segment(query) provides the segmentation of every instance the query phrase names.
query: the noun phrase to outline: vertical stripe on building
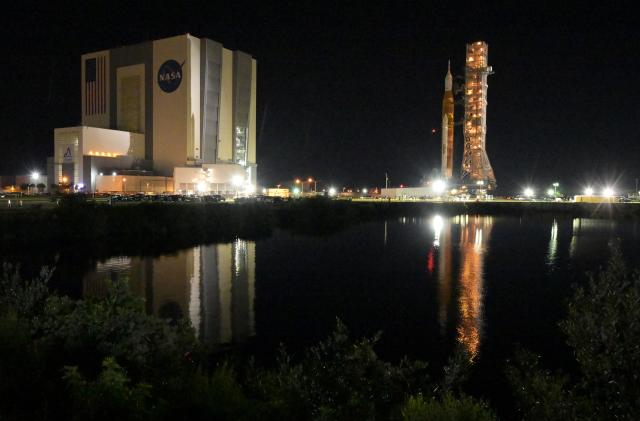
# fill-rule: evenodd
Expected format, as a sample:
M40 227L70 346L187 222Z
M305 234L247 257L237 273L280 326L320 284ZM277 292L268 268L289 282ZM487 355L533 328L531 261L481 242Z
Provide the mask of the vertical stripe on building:
M93 115L102 114L106 112L106 58L102 56L88 59L85 62L85 115Z

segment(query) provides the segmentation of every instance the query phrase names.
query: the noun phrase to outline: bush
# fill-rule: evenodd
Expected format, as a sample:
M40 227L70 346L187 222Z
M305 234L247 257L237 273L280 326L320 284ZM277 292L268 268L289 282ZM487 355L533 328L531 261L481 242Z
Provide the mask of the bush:
M640 419L640 273L627 270L618 247L614 246L608 267L596 276L590 275L586 287L577 288L575 295L569 305L568 317L560 325L562 330L567 336L567 342L573 349L579 373L571 377L541 369L535 356L529 353L519 353L515 363L508 366L508 376L514 388L525 419L613 419L627 420Z
M282 349L275 370L258 370L250 375L249 388L255 398L265 403L264 411L272 419L284 418L303 419L370 419L378 417L388 418L401 404L408 391L419 391L427 385L426 364L421 362L411 362L406 359L395 365L379 360L373 348L378 340L379 334L371 339L364 339L357 341L350 340L345 326L338 320L335 330L328 339L311 348L298 363L294 363L289 355Z
M403 406L401 412L403 420L408 421L491 421L497 419L485 403L466 396L462 396L458 398L453 397L450 393L446 393L441 399L431 398L425 399L421 394L409 397L407 401Z
M90 419L95 420L108 420L117 419L140 420L147 419L154 413L154 406L151 401L151 386L145 383L132 384L126 372L121 366L116 363L115 359L110 357L105 359L102 363L102 370L96 380L88 382L76 367L65 367L63 378L69 389L72 402L72 418L80 420Z

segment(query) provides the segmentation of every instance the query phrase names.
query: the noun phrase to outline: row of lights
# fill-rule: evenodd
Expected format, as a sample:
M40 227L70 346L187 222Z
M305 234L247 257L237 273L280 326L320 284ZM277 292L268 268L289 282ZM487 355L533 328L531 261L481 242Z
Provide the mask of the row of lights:
M117 153L103 152L99 152L89 151L88 155L94 156L113 157L117 157L118 155Z
M614 196L615 192L613 188L606 186L602 191L602 196L609 197ZM535 191L532 187L528 187L524 189L524 196L530 198L535 195ZM589 196L594 195L595 191L592 187L586 187L584 191L584 195ZM548 189L546 192L549 197L555 195L556 191L555 189ZM554 187L556 188L558 187L558 183L554 183Z

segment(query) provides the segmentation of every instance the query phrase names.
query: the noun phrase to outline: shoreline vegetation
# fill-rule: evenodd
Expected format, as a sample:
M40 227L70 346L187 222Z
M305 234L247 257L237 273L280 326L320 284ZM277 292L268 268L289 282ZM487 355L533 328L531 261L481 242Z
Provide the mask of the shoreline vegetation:
M323 420L379 419L416 420L494 420L498 417L489 403L465 393L465 382L473 361L461 350L455 351L438 379L429 377L426 362L404 359L394 364L380 360L374 350L379 337L352 339L339 319L329 337L299 355L291 355L283 347L275 361L265 367L257 365L255 359L217 352L197 340L188 321L162 319L145 313L143 300L129 292L126 281L113 282L103 295L76 300L53 293L48 284L52 271L44 268L34 280L22 281L16 268L6 263L0 276L0 419L163 419L278 420L282 419ZM516 352L514 359L495 369L506 370L510 385L503 393L514 395L514 412L499 415L505 419L544 420L633 420L640 415L640 383L636 380L640 367L640 307L640 273L627 270L615 244L608 267L590 279L586 286L577 288L568 308L568 315L559 325L573 351L578 369L570 373L552 372L540 366L541 357L526 351Z
M556 202L519 203L515 202L404 202L331 200L324 198L298 200L280 203L187 203L183 204L165 203L149 203L110 205L85 200L77 195L62 198L58 206L47 208L13 208L0 211L0 249L9 251L27 247L51 248L80 244L98 251L107 250L111 253L158 253L205 243L230 241L235 238L259 239L269 236L273 229L286 229L296 233L321 235L363 222L404 217L420 217L436 212L442 215L466 214L529 217L545 217L640 218L640 204L599 204Z

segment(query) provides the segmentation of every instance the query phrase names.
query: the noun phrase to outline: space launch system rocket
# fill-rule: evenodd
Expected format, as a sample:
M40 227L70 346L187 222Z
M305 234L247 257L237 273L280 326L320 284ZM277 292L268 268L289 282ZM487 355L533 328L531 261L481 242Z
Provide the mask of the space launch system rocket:
M441 152L441 175L445 180L450 180L453 175L453 154L454 132L454 99L452 85L452 76L450 70L450 61L445 79L445 88L442 105Z

